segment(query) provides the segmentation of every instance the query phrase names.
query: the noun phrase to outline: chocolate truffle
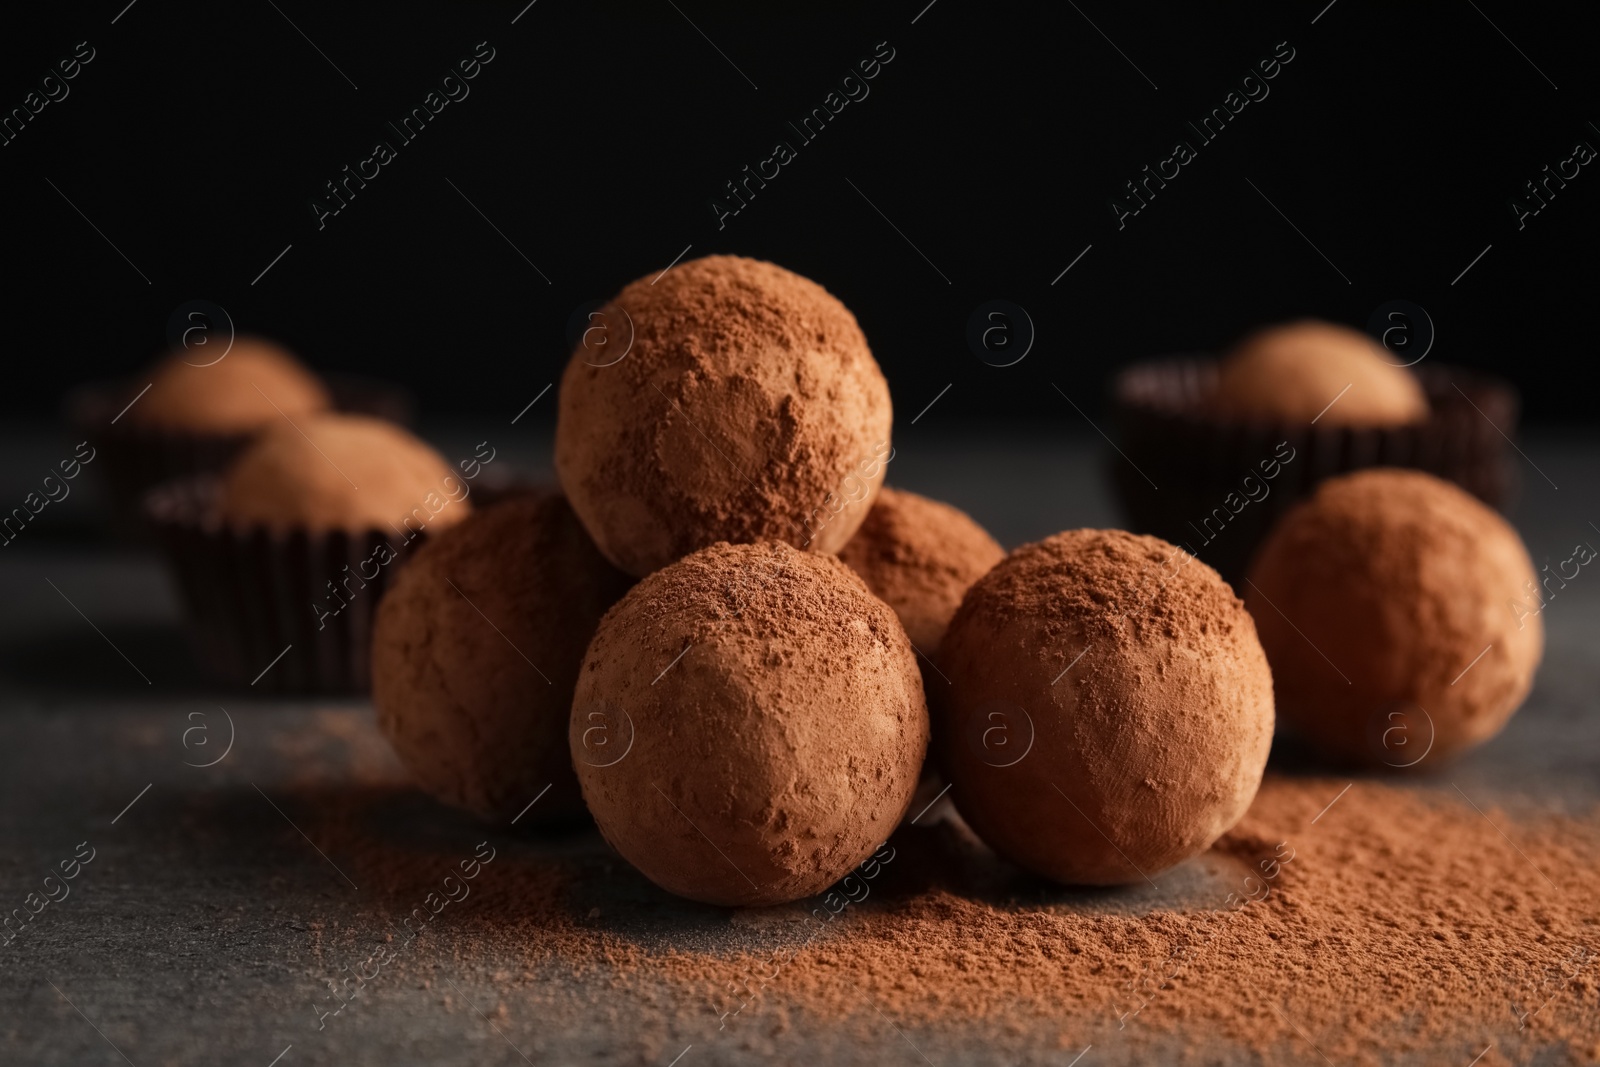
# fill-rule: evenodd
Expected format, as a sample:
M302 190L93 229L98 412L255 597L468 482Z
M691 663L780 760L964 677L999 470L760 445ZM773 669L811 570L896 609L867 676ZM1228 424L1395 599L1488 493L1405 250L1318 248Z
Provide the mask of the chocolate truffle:
M887 384L852 313L818 284L772 264L738 257L715 256L690 261L631 283L600 314L609 339L627 354L597 359L592 348L579 344L563 376L555 449L555 466L574 509L607 558L640 577L690 552L719 541L781 540L820 552L836 552L858 528L879 489L890 450L891 406Z
M1533 566L1519 536L1505 520L1460 488L1422 472L1372 469L1329 480L1278 523L1251 565L1245 596L1271 664L1282 720L1332 758L1402 768L1445 759L1495 735L1527 695L1542 652L1541 594Z
M1384 350L1367 335L1342 326L1309 320L1265 329L1245 339L1221 362L1210 409L1221 418L1308 425L1313 419L1326 426L1393 426L1425 420L1429 409L1423 390L1412 373L1385 358Z
M968 587L1004 557L1004 550L986 531L961 510L942 502L885 486L855 536L837 553L862 578L870 590L894 609L915 648L927 656L935 656L948 625Z
M946 635L940 665L951 681L936 721L938 752L960 814L993 849L1027 869L1061 882L1083 884L1135 883L1205 850L1243 815L1260 785L1273 733L1273 695L1268 665L1248 612L1214 570L1166 541L1114 530L1076 530L1019 548L970 588Z
M221 358L187 350L172 352L153 368L150 388L126 413L133 424L169 430L221 434L248 434L287 418L296 419L331 408L327 388L288 351L263 339L239 336Z
M842 877L886 840L909 806L928 741L928 717L915 656L895 615L838 558L768 543L709 546L645 578L604 617L587 652L573 702L569 742L585 800L605 838L654 883L683 897L722 905L771 905L817 894Z
M433 449L397 425L370 417L329 414L310 416L292 423L283 419L261 434L234 463L223 481L219 512L224 519L237 525L302 526L313 529L394 530L409 536L425 527L434 534L461 521L471 509L467 487Z
M379 726L421 789L443 801L496 821L514 818L537 796L539 801L519 823L569 817L583 810L566 743L574 683L588 643L604 611L624 593L631 581L602 558L559 493L526 493L483 508L428 543L408 562L380 606L372 639L373 699Z

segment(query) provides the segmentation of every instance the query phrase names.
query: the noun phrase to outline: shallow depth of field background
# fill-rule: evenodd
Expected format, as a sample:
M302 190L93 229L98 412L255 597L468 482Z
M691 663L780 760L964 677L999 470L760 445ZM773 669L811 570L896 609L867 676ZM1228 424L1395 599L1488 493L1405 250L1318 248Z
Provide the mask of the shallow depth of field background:
M930 430L954 436L1021 420L1088 431L1049 382L1096 415L1109 371L1141 355L1218 348L1257 323L1314 315L1363 326L1377 307L1401 298L1426 309L1438 334L1428 358L1504 372L1521 386L1532 421L1586 422L1593 400L1581 382L1593 344L1591 243L1600 214L1600 179L1585 165L1520 226L1509 202L1600 135L1587 12L1450 1L1389 7L1362 0L1193 5L907 3L762 7L662 0L610 7L560 2L401 4L370 9L115 0L13 13L0 40L0 108L20 107L37 80L85 40L96 57L0 151L11 356L0 407L11 420L50 418L66 386L139 368L164 345L170 314L191 298L222 305L238 326L282 338L319 368L384 374L416 389L424 412L511 417L560 372L572 313L679 256L726 252L767 258L819 280L855 310L891 382L901 427L949 383ZM993 298L1026 308L1038 340L1021 364L996 369L975 358L965 338L971 312ZM386 131L482 41L495 57L410 145ZM894 57L810 144L790 130L882 43ZM320 228L309 204L383 136L397 157ZM1197 156L1121 227L1109 203L1184 139ZM1189 130L1274 53L1294 55L1210 144ZM722 227L709 203L782 140L797 154ZM519 426L554 416L542 403Z

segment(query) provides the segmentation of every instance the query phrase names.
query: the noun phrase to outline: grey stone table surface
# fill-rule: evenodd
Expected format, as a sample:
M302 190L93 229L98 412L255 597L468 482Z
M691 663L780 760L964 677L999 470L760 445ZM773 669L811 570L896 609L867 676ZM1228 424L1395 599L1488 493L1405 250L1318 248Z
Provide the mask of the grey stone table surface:
M703 1003L672 1006L670 990L655 991L656 1013L678 1021L643 1032L633 1025L633 1009L603 969L551 976L567 986L574 1008L551 1020L495 1010L497 974L522 966L512 947L462 956L448 927L416 943L436 958L437 981L377 984L366 1004L324 1021L316 1013L328 980L353 959L322 950L326 930L385 930L383 894L336 848L327 853L298 827L319 823L318 808L362 807L365 833L454 862L489 840L507 879L558 855L596 872L574 908L599 914L629 895L655 918L629 931L640 944L735 949L755 936L725 911L677 904L636 878L605 881L616 860L592 831L540 837L487 829L406 789L362 701L270 700L207 683L186 649L178 606L157 557L105 539L95 489L87 483L0 552L0 908L17 908L59 862L91 854L65 898L51 903L0 954L0 1062L22 1064L483 1064L683 1064L775 1062L1068 1064L1072 1050L962 1025L908 1035L884 1024L874 1044L815 1023L755 1045L719 1038ZM1485 799L1578 810L1600 799L1600 579L1585 571L1545 609L1549 648L1531 700L1501 736L1456 766L1451 780ZM1075 427L1056 433L997 432L955 441L910 427L899 441L890 481L964 506L1009 547L1068 527L1118 524L1103 476L1107 448ZM1537 562L1565 559L1576 541L1600 541L1600 438L1535 434L1524 442L1523 492L1514 516ZM46 427L0 430L0 507L22 499L69 444ZM1117 907L1151 908L1205 895L1209 875L1204 857L1159 889L1130 890ZM548 434L522 425L498 443L509 464L534 477L549 476ZM353 763L395 786L378 796L357 796L341 775ZM483 436L470 426L441 426L431 435L449 451ZM1133 1062L1132 1054L1096 1048L1095 1063Z

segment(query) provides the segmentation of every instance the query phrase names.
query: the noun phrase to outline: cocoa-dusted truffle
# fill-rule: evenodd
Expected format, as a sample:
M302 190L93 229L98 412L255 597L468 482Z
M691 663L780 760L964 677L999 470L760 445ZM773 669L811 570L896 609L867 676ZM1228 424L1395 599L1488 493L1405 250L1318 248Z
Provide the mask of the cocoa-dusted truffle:
M604 561L559 493L527 493L481 509L427 544L409 561L380 605L372 640L373 698L378 724L420 787L435 797L489 819L510 820L538 797L524 822L558 819L582 812L582 805L566 742L573 688L587 644L605 610L625 592L631 580Z
M646 577L606 614L587 652L573 702L569 741L585 800L606 840L656 884L685 897L713 904L766 906L824 891L885 841L909 806L927 744L930 725L914 654L894 613L836 558L769 542L750 545L716 544Z
M926 656L935 656L950 620L969 586L1006 555L1000 545L963 511L947 504L885 485L856 535L837 553L862 578L870 590L894 609L914 646Z
M1497 734L1526 696L1542 653L1541 588L1522 541L1506 521L1460 488L1423 472L1373 469L1330 480L1279 522L1251 565L1245 592L1273 670L1282 720L1334 759L1404 768L1447 758Z
M890 449L891 406L888 388L853 314L818 284L773 264L732 256L714 256L683 263L628 285L600 314L606 324L608 353L632 340L625 356L597 359L591 347L578 346L563 376L555 450L556 469L575 510L608 559L639 576L716 541L782 540L815 551L836 552L858 528L879 488Z
M322 382L286 350L261 338L238 336L220 359L183 349L170 354L153 368L149 390L126 411L129 423L174 431L225 434L250 433L289 417L295 419L331 408L330 394Z
M1244 340L1222 360L1210 407L1216 415L1230 419L1307 424L1314 419L1326 426L1392 426L1424 420L1429 412L1426 397L1414 374L1386 359L1380 346L1364 333L1329 323L1309 320L1263 329Z
M1272 738L1274 697L1267 662L1247 611L1214 570L1166 541L1113 530L1076 530L1016 550L970 588L945 637L940 665L952 682L936 722L938 750L959 812L994 850L1037 873L1065 883L1114 884L1139 881L1205 850L1244 814L1260 783Z
M240 525L263 524L280 528L302 526L317 530L338 528L395 530L409 537L425 527L433 534L464 519L471 508L467 487L432 448L397 425L371 417L327 414L291 421L282 419L256 439L234 463L223 482L219 511L225 520Z

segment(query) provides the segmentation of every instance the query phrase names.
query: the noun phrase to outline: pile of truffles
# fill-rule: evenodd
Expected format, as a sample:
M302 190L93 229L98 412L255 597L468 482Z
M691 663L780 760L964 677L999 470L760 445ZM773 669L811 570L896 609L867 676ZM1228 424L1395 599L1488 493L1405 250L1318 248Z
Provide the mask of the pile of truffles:
M1105 885L1137 882L1206 850L1243 815L1256 794L1273 740L1275 683L1284 717L1334 758L1372 759L1366 727L1395 702L1427 702L1438 730L1437 752L1457 751L1496 732L1525 693L1540 650L1537 620L1514 633L1496 609L1532 572L1514 532L1463 494L1424 475L1381 471L1338 480L1288 518L1257 564L1247 602L1205 564L1165 541L1115 530L1070 530L1007 554L975 521L949 505L883 486L892 426L888 386L852 313L817 284L766 262L717 255L627 285L601 313L632 331L626 356L601 359L580 343L562 379L555 459L562 492L530 492L468 511L424 545L381 604L373 638L374 701L380 725L422 788L490 820L532 823L589 814L614 849L663 889L716 905L773 905L821 892L867 858L907 816L920 782L945 778L958 813L1000 856L1058 882ZM1323 396L1319 383L1294 383L1306 361L1276 357L1267 344L1257 372L1277 395ZM1438 684L1488 642L1498 648L1458 692ZM1349 690L1331 686L1307 636L1342 662ZM1253 389L1241 383L1227 394L1247 406ZM1370 418L1409 418L1403 402Z

